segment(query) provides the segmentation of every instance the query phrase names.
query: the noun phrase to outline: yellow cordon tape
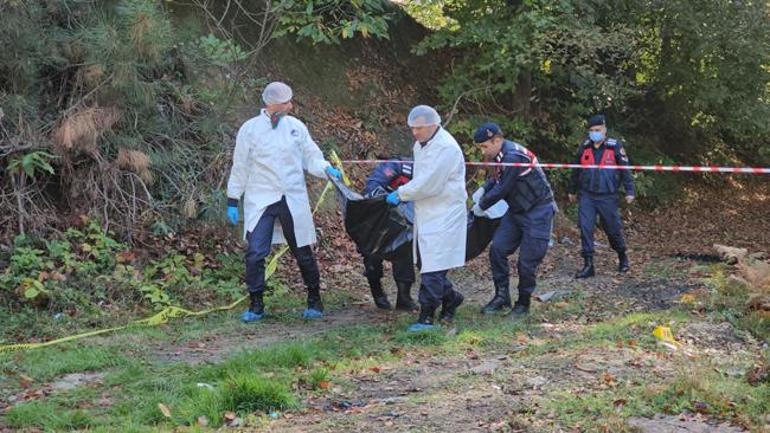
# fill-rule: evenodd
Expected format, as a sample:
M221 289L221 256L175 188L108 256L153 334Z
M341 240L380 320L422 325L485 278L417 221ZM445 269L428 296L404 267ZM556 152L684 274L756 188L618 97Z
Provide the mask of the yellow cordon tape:
M39 343L23 343L0 346L0 352L39 348L56 345L67 342L135 327L150 326L156 326L167 323L170 319L202 316L214 312L232 310L249 296L244 296L230 304L199 311L193 311L177 306L170 306L149 317L137 320L129 324L111 328L107 328L74 335ZM266 266L265 279L269 279L277 269L279 259L289 250L288 246L283 246L276 253ZM324 200L327 193L332 188L332 182L327 182L313 210L314 215ZM342 171L342 165L339 157L332 150L331 158L335 165ZM343 180L348 186L350 182L343 173Z

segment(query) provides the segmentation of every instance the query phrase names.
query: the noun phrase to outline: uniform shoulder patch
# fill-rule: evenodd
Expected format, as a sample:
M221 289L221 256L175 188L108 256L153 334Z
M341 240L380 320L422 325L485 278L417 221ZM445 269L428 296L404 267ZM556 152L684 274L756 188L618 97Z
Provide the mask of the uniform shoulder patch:
M627 155L624 147L620 147L619 149L619 153L624 156L626 156Z
M588 147L591 143L591 141L587 139L587 140L584 141L581 145L581 147Z
M618 144L616 139L610 138L608 138L606 142L607 146L608 146L612 147L617 145Z

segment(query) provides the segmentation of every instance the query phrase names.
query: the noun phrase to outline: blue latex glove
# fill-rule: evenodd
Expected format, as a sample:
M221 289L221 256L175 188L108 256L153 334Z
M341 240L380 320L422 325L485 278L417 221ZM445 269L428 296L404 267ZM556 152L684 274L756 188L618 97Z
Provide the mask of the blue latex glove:
M238 208L233 206L229 206L227 209L227 216L230 223L234 225L238 223L239 216L239 212Z
M342 179L342 174L339 170L332 166L330 166L326 168L326 173L331 176L336 178L337 179Z
M386 196L386 202L390 205L395 206L400 205L401 201L398 195L397 191L393 191Z

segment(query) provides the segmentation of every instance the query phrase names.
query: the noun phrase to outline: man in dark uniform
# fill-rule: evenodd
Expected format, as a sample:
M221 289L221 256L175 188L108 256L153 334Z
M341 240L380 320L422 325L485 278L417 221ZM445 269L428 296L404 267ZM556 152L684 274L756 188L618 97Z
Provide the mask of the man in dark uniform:
M483 212L500 200L505 200L509 207L494 235L490 249L490 263L495 289L495 296L482 310L483 315L511 307L509 288L509 269L508 256L519 250L517 268L519 277L518 298L510 314L513 318L526 315L529 310L531 296L536 287L536 272L548 249L554 216L557 209L551 187L542 169L536 166L537 157L522 145L505 139L499 126L494 123L485 123L478 128L474 135L474 141L481 147L486 159L504 163L521 163L534 164L530 167L497 167L492 176L484 186L484 194L472 210L478 216L484 216Z
M409 162L399 162L406 159L397 157L396 160L382 163L378 165L366 180L366 186L362 194L366 197L371 197L388 194L409 181L412 177L413 164ZM397 289L396 310L413 311L418 309L410 294L411 288L416 279L413 263L411 242L407 242L396 250L390 260L393 268L393 275ZM392 306L382 288L381 281L383 274L383 261L381 257L367 255L362 253L365 269L365 275L368 281L375 304L378 308L390 310ZM404 203L403 206L413 207L413 203Z
M629 270L629 264L619 211L618 193L621 182L625 191L625 199L627 203L633 202L635 195L633 180L630 170L622 169L582 168L573 170L569 197L572 202L579 201L579 224L581 235L581 253L584 259L584 267L576 274L576 278L587 278L595 275L593 260L594 248L594 231L597 213L600 217L601 225L609 240L611 247L617 252L619 261L618 271L623 274ZM606 119L604 115L597 114L588 119L588 137L579 148L576 162L582 166L629 165L629 159L620 140L607 137Z

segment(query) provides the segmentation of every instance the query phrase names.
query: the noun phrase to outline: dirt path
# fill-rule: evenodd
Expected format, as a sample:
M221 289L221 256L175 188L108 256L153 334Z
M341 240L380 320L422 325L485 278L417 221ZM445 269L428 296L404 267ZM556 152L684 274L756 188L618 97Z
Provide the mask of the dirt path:
M684 277L666 278L643 275L642 264L638 264L630 276L620 276L613 271L615 267L614 256L605 251L597 255L598 276L586 281L576 281L572 275L582 262L569 245L555 245L542 266L543 272L536 295L553 294L550 303L578 292L586 298L584 313L574 319L580 321L594 321L636 311L648 311L668 308L681 294L698 287ZM231 334L215 329L203 334L198 340L179 343L167 342L150 345L151 358L161 362L183 362L193 364L219 361L234 353L300 337L314 336L350 325L389 323L404 317L413 317L412 313L382 311L374 307L364 279L353 275L347 277L358 290L353 301L345 305L328 307L324 318L311 324L300 320L289 323L268 318L262 323L234 328ZM455 271L449 276L466 298L463 309L474 313L492 297L493 288L485 254L470 264L468 270ZM395 288L392 281L387 277L382 280L392 301L395 297ZM511 259L514 276L512 282L512 296L516 297L515 256ZM237 323L238 311L232 311L232 320ZM689 262L682 262L680 267L687 268ZM417 283L412 293L416 297Z
M715 191L695 191L679 204L649 214L624 212L632 271L624 277L616 274L616 257L600 229L596 231L596 278L578 282L572 277L582 263L579 253L579 235L575 226L563 213L559 214L555 231L555 241L540 269L538 294L554 294L548 302L559 302L559 298L578 293L583 297L583 310L571 318L579 323L590 323L634 312L656 311L670 308L682 294L699 288L698 273L692 271L696 261L687 258L694 250L708 259L710 245L723 239L743 239L739 246L750 246L750 239L760 243L753 246L769 248L765 214L770 211L770 196L766 185L752 183L745 185L744 195L733 197L732 201L702 201L698 197L719 194ZM396 320L401 313L387 313L374 308L356 256L342 258L340 251L352 248L348 243L336 247L338 251L318 256L332 263L322 270L324 279L331 287L339 287L352 295L354 301L346 305L328 308L326 318L309 326L303 322L285 323L269 320L251 327L239 327L236 332L223 335L215 330L194 342L159 344L151 348L152 357L163 362L215 362L234 352L309 335L315 335L352 324L376 324ZM486 252L459 271L449 274L458 289L466 296L464 310L477 310L492 297L493 290L487 256ZM736 217L739 224L726 224L719 229L697 222L709 220L709 215L720 221ZM395 297L389 269L386 264L384 286L393 301ZM512 277L512 295L515 296L515 254L511 259ZM416 298L417 284L412 291ZM735 210L742 206L741 213Z

